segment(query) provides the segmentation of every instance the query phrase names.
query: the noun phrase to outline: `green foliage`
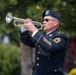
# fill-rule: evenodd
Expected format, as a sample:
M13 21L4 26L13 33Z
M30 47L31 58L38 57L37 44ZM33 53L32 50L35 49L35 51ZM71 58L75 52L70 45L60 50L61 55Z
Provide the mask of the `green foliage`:
M23 0L5 0L7 1L3 0L0 0L0 34L8 34L13 42L15 40L16 42L19 41L19 29L14 27L13 25L13 21L9 24L6 23L5 18L8 11L9 13L9 11L13 13L13 16L21 18L28 18L28 17L35 21L37 21L42 22L42 18L41 16L42 12L46 9L51 9L56 11L61 14L61 21L60 30L61 30L68 34L69 38L71 36L76 36L76 24L75 19L76 21L76 14L75 16L76 10L76 0L66 0L68 1L64 0L25 0L27 1Z
M16 5L18 1L16 0L8 0L9 4L12 5Z
M26 12L29 18L32 18L32 20L39 21L43 20L42 19L42 16L41 15L44 9L42 5L38 3L39 4L37 4L30 6L27 7L27 11Z
M19 75L20 73L20 49L15 45L10 44L8 45L0 45L0 75Z

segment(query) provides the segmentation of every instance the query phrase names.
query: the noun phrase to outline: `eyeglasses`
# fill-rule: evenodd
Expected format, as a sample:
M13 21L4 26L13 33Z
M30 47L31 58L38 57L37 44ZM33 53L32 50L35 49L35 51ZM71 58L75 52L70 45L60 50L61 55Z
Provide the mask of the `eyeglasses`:
M42 20L48 22L49 20L54 21L56 20L50 19L44 19Z

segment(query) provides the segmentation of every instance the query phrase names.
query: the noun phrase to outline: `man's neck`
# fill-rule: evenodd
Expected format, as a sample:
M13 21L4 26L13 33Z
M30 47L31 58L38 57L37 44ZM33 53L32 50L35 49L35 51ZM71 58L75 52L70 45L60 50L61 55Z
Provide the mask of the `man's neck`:
M48 32L45 33L48 34L54 31L55 29Z

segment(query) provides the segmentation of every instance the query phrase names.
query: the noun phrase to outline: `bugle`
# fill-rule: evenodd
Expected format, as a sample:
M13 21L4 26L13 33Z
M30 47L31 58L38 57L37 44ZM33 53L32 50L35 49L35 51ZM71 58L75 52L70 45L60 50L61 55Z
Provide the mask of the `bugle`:
M22 27L24 22L26 21L27 22L32 22L40 31L42 29L43 25L39 22L33 21L29 19L23 19L12 16L12 13L10 12L8 12L6 16L6 22L9 23L13 20L14 20L14 26L18 27Z

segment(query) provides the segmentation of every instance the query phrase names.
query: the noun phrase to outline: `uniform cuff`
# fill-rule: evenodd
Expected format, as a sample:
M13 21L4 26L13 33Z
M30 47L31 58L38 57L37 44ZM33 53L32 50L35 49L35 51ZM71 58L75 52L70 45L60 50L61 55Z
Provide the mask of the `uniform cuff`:
M37 29L32 35L33 38L34 36L38 31Z
M22 26L20 30L21 32L22 33L26 31L28 29L26 29Z

